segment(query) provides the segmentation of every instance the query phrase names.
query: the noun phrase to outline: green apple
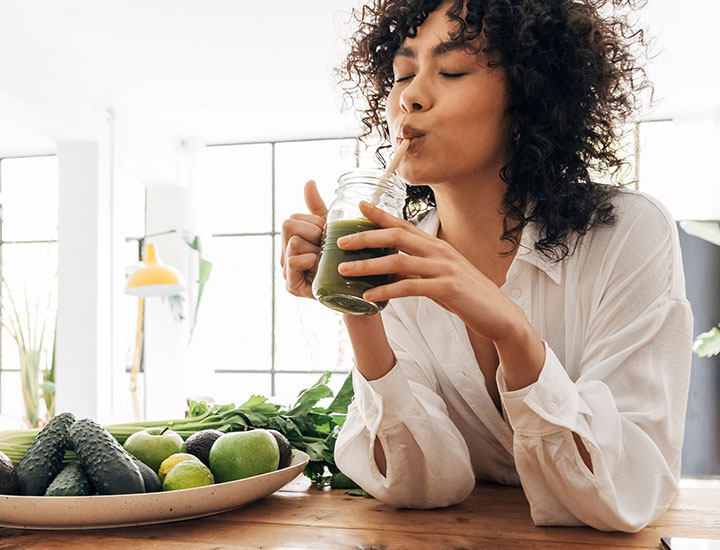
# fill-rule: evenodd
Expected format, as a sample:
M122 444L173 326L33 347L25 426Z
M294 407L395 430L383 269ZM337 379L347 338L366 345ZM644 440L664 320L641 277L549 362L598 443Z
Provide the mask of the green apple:
M227 433L218 438L211 448L209 457L210 467L216 482L232 481L266 473L277 470L279 463L279 450L277 442L274 436L265 429L256 429L251 431Z
M150 428L134 433L125 441L124 448L131 454L151 468L157 473L162 462L171 455L178 453L185 452L186 448L182 437L176 432L165 427L163 428Z

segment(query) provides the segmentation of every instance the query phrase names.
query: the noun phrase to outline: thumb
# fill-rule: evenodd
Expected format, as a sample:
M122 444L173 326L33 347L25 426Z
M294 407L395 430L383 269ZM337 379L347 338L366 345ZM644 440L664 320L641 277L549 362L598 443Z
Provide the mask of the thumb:
M323 200L318 191L314 180L310 180L305 184L304 191L304 199L307 207L311 214L317 215L323 217L327 215L328 210Z

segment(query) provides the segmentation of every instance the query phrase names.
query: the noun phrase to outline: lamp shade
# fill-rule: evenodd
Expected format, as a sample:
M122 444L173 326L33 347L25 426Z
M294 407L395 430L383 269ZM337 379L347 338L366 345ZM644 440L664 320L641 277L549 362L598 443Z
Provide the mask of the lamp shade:
M155 250L154 244L146 244L145 256L142 266L128 276L125 289L126 294L142 297L151 297L155 296L166 297L178 295L184 288L185 284L183 276L177 269L162 264Z

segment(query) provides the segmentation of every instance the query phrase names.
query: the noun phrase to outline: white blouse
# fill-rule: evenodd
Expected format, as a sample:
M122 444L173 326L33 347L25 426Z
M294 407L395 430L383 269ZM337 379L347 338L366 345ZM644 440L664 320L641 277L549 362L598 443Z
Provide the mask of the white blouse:
M599 226L582 238L575 253L560 263L552 263L532 247L538 235L531 225L524 229L520 248L509 269L502 292L522 308L546 345L546 359L538 381L520 390L507 391L501 364L496 373L504 415L499 413L487 391L463 321L428 298L411 297L392 300L381 315L397 363L383 378L369 382L354 368L354 399L335 447L337 467L376 498L396 507L421 508L443 507L463 501L472 492L476 479L523 486L535 525L588 525L601 530L639 531L668 508L678 489L691 359L692 315L685 291L678 237L674 220L659 202L639 192L621 189L615 199L617 218L615 225ZM376 435L383 447L387 463L386 477L380 473L373 457ZM593 472L585 466L571 433L579 434L591 457ZM440 223L434 210L417 225L434 236Z

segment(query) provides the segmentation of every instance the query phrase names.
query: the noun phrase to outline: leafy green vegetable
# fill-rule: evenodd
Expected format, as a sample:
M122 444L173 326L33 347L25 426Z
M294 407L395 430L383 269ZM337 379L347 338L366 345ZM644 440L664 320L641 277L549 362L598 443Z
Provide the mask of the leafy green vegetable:
M110 425L105 428L122 444L133 433L151 427L170 427L185 439L194 433L206 429L216 429L222 432L243 431L256 428L274 429L285 435L292 446L309 454L310 460L303 473L320 487L333 485L333 478L340 473L334 461L334 448L340 429L346 418L348 407L354 396L351 375L347 376L341 389L327 408L317 406L320 400L331 395L331 390L327 385L332 373L328 371L324 373L315 384L300 393L295 403L286 411L282 406L268 402L266 396L252 395L244 404L209 405L202 401L190 401L186 418L178 419ZM14 463L18 463L37 434L39 430L13 430L0 433L0 448ZM70 462L75 453L67 452L64 461Z
M350 496L369 498L371 499L374 498L374 497L361 488L357 487L359 488L353 488L346 491L346 493Z

